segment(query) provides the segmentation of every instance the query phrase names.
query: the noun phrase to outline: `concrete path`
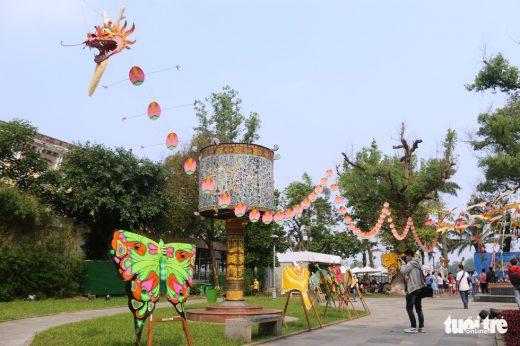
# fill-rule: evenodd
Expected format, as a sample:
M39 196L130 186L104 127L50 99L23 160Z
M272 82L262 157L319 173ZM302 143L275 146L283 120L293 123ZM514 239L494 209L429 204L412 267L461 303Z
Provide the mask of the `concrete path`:
M491 307L501 309L517 309L516 304L506 303L483 303L470 301L468 310L464 310L459 296L430 299L432 298L423 299L423 310L425 317L425 333L409 334L404 333L403 329L408 328L410 323L405 308L405 298L378 298L366 299L372 314L366 317L346 322L282 339L264 345L296 346L360 345L364 346L389 345L419 345L423 346L436 345L445 346L486 345L495 345L494 335L460 335L446 334L443 323L450 314L452 318L462 318L475 317L483 309L487 310ZM358 301L359 309L363 309Z
M80 311L67 313L61 313L53 315L16 320L12 321L0 322L0 345L5 346L18 346L29 345L35 334L45 330L51 328L64 324L121 313L126 313L130 314L130 310L126 307L111 308L95 310ZM187 304L202 303L207 300L197 299L189 301ZM172 306L167 302L162 302L157 304L157 308Z

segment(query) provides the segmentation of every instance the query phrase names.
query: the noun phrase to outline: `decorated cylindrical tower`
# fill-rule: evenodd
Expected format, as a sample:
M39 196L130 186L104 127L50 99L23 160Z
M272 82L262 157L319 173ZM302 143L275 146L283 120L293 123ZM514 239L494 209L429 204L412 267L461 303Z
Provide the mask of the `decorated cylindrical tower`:
M209 146L202 149L200 153L199 164L199 213L206 217L226 220L227 240L227 286L226 299L232 301L243 301L244 283L244 233L246 221L257 222L262 212L274 210L274 190L273 167L274 152L270 149L255 144L233 143L224 143Z

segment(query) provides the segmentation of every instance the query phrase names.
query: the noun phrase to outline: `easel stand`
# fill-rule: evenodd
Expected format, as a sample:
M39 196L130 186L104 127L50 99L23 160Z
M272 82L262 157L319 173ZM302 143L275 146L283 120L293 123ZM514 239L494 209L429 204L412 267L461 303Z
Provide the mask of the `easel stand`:
M308 330L311 331L312 329L307 311L305 307L303 296L300 292L296 290L291 290L288 294L286 302L282 316L283 326L287 328L287 325L285 321L286 312L288 305L290 299L293 292L293 291L297 291L300 295L302 306L303 309L305 314L308 325ZM311 305L321 329L323 327L321 323L321 321L318 314L313 302L312 303L312 299L310 299Z
M370 311L364 297L361 293L357 284L354 286L358 296L361 301L365 311L369 314L370 314Z
M184 317L180 316L171 317L167 318L153 318L153 314L151 314L148 320L148 333L147 346L152 346L152 334L153 336L152 327L153 323L164 322L181 321L188 345L189 346L193 346L191 335L189 331L188 325L186 320Z

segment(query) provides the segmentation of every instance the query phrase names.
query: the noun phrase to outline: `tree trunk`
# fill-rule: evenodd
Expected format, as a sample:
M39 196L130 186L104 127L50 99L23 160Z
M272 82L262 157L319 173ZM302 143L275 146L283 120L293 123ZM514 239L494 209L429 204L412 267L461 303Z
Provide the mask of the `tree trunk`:
M425 261L425 254L423 250L421 249L420 248L419 252L421 256L421 264L424 265Z
M218 289L219 288L218 271L215 252L212 240L207 240L206 243L208 246L209 251L210 255L211 265L211 269L213 276L213 284L216 289Z
M362 256L362 260L363 266L364 268L367 264L367 256L366 251L363 251Z
M442 257L447 259L448 257L447 237L447 233L445 233L441 235L442 251Z
M369 241L367 241L367 248L368 258L370 266L370 267L375 268L374 263L374 258L373 254L372 247Z

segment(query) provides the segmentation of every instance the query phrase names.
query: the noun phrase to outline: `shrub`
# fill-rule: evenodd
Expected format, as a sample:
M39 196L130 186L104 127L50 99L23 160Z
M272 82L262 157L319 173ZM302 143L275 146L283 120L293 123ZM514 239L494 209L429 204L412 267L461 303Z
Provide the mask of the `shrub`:
M12 300L16 298L24 298L31 294L35 294L38 298L71 296L77 294L79 290L82 270L82 262L81 258L73 258L65 256L62 251L52 251L45 247L33 244L27 245L21 245L13 243L0 245L0 271L5 279L4 283L0 287L0 301L5 301Z
M520 345L520 312L519 308L514 310L504 310L500 312L502 318L506 320L508 327L507 331L505 335L506 344L509 346L513 346Z

